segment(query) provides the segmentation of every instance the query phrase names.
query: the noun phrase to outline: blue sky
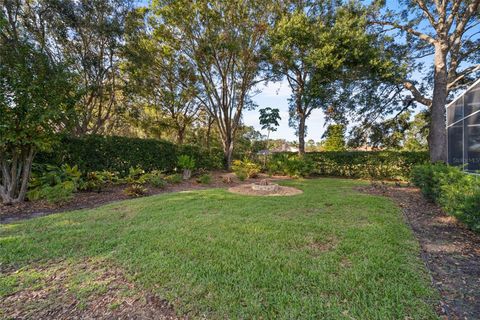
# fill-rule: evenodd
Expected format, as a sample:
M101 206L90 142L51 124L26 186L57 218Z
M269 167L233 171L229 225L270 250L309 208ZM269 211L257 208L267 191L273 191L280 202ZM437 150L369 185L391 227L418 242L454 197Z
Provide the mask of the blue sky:
M270 137L274 139L281 138L290 141L295 141L298 139L295 135L295 130L289 127L288 122L289 117L288 112L288 99L291 95L291 91L286 81L274 83L262 84L256 88L261 92L252 98L258 106L258 109L244 111L243 116L244 123L253 127L264 134L267 132L261 132L261 127L259 123L259 109L267 107L276 108L280 109L281 121L277 131L271 133ZM318 141L320 140L324 130L324 119L322 111L318 110L314 110L307 121L308 132L306 140L311 139Z

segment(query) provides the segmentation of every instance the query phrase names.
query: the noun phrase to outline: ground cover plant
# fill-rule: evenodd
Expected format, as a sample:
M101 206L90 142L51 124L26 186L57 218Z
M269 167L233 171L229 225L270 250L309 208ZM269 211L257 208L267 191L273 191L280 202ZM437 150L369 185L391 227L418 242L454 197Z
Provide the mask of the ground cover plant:
M411 179L414 184L419 187L426 198L437 203L444 209L446 213L455 217L464 223L471 229L480 233L480 180L478 175L468 174L462 171L460 168L437 163L438 164L428 164L417 166L412 170L412 175Z
M419 257L419 248L397 207L387 198L362 194L354 188L363 185L360 181L333 179L299 180L282 183L302 189L305 193L291 197L255 197L232 194L222 188L177 193L119 202L95 209L58 214L0 227L0 301L0 308L7 310L4 304L8 298L29 290L43 289L51 285L43 271L59 261L77 262L102 261L123 270L128 280L170 302L178 314L187 314L193 318L238 318L415 319L435 319L434 307L437 297L429 283L428 277ZM87 310L94 301L89 298L103 293L106 287L93 280L80 285L67 286L67 290L81 291L82 304ZM55 308L60 301L49 301L43 305L20 302L17 308ZM112 309L120 303L114 300Z

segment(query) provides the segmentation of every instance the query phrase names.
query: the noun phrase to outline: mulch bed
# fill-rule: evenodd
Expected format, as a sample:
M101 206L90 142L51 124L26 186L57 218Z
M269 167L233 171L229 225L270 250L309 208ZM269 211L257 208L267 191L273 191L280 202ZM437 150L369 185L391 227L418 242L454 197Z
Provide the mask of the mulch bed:
M30 202L28 201L13 205L4 205L0 203L0 224L9 223L21 220L57 213L73 210L93 208L106 204L121 200L132 198L122 192L128 186L124 185L113 185L105 188L100 192L77 192L71 200L57 204L52 204L42 200ZM173 192L211 188L235 186L239 184L239 182L232 173L222 172L220 171L211 173L212 177L212 181L209 185L197 183L195 178L176 184L169 184L164 188L155 188L151 186L145 186L148 190L146 196Z
M406 218L420 244L422 251L422 257L427 267L431 271L433 285L438 289L442 297L442 301L438 309L440 315L449 319L480 319L480 235L469 230L454 218L446 215L437 205L426 200L417 188L409 187L396 187L380 184L376 184L368 187L360 188L362 192L390 197L401 207Z

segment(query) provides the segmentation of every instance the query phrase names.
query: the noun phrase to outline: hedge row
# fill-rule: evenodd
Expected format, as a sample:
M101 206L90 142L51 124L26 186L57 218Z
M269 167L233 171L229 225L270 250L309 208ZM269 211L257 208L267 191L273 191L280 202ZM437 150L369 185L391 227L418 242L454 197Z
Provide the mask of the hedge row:
M448 214L456 217L470 227L474 231L480 232L480 176L469 174L462 172L459 168L440 164L428 164L415 167L412 171L411 181L421 189L423 194L429 199L439 204Z
M35 162L41 164L50 164L58 166L64 164L77 165L82 172L103 171L117 171L123 174L127 173L130 167L140 167L147 171L155 170L172 171L176 168L178 156L185 154L194 158L198 168L213 169L222 167L222 154L217 150L209 152L192 145L178 146L167 141L114 136L89 135L81 138L62 136L59 142L52 151L39 153L35 158Z
M353 178L390 179L408 179L412 168L416 165L427 163L429 159L428 152L381 151L348 151L346 152L317 152L307 153L303 160L306 167L303 171L308 170L309 175L329 176L333 176ZM298 155L291 153L281 153L277 154L273 154L270 158L271 167L281 167L283 161L288 168L288 162L297 167L301 166L298 162Z

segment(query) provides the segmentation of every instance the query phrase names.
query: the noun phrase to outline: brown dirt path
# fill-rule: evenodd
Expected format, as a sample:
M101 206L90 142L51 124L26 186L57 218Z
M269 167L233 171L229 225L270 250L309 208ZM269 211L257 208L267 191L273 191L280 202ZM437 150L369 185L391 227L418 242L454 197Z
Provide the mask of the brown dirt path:
M422 251L422 257L427 267L431 271L433 285L438 289L442 297L441 304L438 309L440 315L449 319L480 319L480 235L469 230L454 218L446 215L437 205L426 200L417 188L407 187L396 187L376 184L368 187L361 188L361 191L371 194L386 196L390 198L401 207L406 218L420 244Z

